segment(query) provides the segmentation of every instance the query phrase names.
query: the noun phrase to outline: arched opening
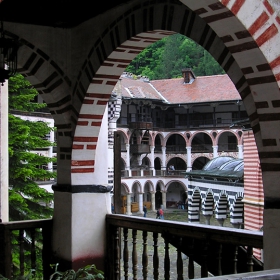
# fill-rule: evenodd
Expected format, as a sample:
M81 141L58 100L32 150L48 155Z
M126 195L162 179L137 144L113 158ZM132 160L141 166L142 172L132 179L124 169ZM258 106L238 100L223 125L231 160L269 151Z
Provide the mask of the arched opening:
M185 204L186 202L187 196L184 187L183 187L181 182L177 181L173 182L172 182L168 185L166 197L166 207L168 208L172 208L183 209L187 208Z
M236 135L235 135L231 132L225 131L227 132L223 132L219 137L218 142L218 152L236 152L238 149L237 144L238 146L238 141Z
M173 165L174 169L172 169L177 171L176 173L177 175L181 174L178 172L182 171L182 172L186 171L187 166L185 161L182 158L178 157L174 157L168 161L167 165L167 169L169 169L171 165L172 167Z
M184 138L180 135L178 134L172 134L168 139L166 143L166 153L186 153L186 142Z
M155 143L154 141L155 150L154 150L157 154L157 152L160 153L162 152L162 146L161 137L158 133L155 138Z
M143 201L143 205L144 205L148 208L146 209L151 209L151 200L150 185L149 186L150 182L146 182L144 186Z
M192 165L192 170L201 170L206 164L209 160L209 158L205 157L199 157L195 159Z
M154 161L154 166L155 170L161 170L161 162L159 158L157 156Z
M191 142L192 152L195 153L211 153L213 150L212 145L213 147L213 143L211 137L207 134L202 132L195 134L195 135Z

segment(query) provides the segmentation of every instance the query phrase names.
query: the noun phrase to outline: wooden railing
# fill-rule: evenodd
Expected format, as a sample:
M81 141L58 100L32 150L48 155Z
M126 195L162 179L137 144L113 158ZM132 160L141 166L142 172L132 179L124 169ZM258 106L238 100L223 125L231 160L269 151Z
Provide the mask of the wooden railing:
M263 233L245 230L220 227L207 225L195 224L128 216L116 214L106 215L107 251L106 269L107 279L113 280L126 279L187 279L191 279L199 277L207 277L210 275L223 275L256 271L263 270L262 263L253 256L253 248L263 249ZM200 275L195 275L198 265L200 268ZM182 256L186 256L188 261L185 265ZM174 275L174 268L176 278L171 278L171 269ZM173 255L169 255L172 247Z
M9 279L13 279L14 272L22 276L27 274L32 270L36 279L48 279L51 273L51 247L52 225L52 219L47 219L43 220L35 220L0 223L0 274ZM38 267L38 260L42 260L42 268ZM12 261L17 257L18 258L16 262ZM42 274L39 278L38 274Z
M253 257L253 248L263 249L263 233L245 230L197 224L186 223L116 214L106 214L106 233L107 243L105 275L107 280L132 279L182 279L232 274L263 270L262 263ZM49 279L53 257L51 253L52 219L47 220L25 221L5 223L0 223L0 273L9 279L13 279L14 262L12 258L12 251L18 248L18 269L21 275L26 274L25 264L30 261L29 267L38 272L36 254L36 250L41 252L43 276L37 279ZM30 255L30 260L24 259L25 255Z

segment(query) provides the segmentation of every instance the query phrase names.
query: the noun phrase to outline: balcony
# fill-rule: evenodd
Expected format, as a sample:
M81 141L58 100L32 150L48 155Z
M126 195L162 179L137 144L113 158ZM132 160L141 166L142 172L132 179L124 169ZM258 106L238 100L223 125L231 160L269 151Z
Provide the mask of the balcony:
M114 214L106 214L106 226L107 250L105 261L105 271L106 279L114 280L121 279L133 279L127 277L132 274L134 279L171 279L171 270L176 272L176 279L190 279L202 277L236 274L236 279L240 273L257 271L260 275L264 274L262 263L253 256L254 250L263 249L263 233L244 230L197 224L179 222ZM24 258L26 250L30 252L30 267L36 269L36 257L35 250L38 243L36 238L42 238L42 243L43 279L48 279L52 272L49 265L55 263L55 259L50 250L52 226L52 220L41 220L37 221L28 221L5 223L0 223L0 246L1 250L0 263L0 273L12 280L12 252L17 245L19 249L19 270L22 275L26 272ZM12 234L16 234L18 242L12 244ZM195 275L197 264L200 268L199 275ZM187 275L183 275L187 265ZM183 261L182 257L186 255L187 259ZM176 266L172 265L175 260ZM39 237L38 233L43 234Z
M188 121L177 121L173 120L173 121L156 120L149 118L146 123L152 123L152 128L148 128L150 129L155 128L155 130L168 130L181 129L185 130L192 129L199 129L215 127L220 128L228 128L234 122L241 120L240 118L234 118L228 119L220 118L216 120L210 119L201 120L193 119ZM135 117L130 119L125 117L121 117L118 121L118 127L125 127L134 128L134 126L137 126L138 121L135 121ZM138 122L141 123L141 121ZM242 120L244 119L243 117Z
M133 122L129 123L129 127L130 129L143 130L152 130L153 128L153 123L151 122L140 121L136 122Z

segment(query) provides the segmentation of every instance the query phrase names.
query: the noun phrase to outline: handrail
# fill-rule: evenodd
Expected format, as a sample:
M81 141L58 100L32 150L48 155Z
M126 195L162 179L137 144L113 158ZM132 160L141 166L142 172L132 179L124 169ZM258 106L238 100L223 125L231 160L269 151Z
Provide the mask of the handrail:
M197 239L206 239L224 243L229 243L234 245L245 246L251 246L262 249L263 247L263 232L252 231L244 229L239 229L209 225L198 224L156 219L148 218L144 218L135 216L131 216L120 214L106 214L106 222L111 225L121 227L126 227L131 229L135 229L145 231L162 233L168 230L169 234L179 235L182 237L193 237Z
M18 221L4 222L0 223L0 229L4 229L3 228L11 230L27 229L34 228L42 228L49 227L52 223L53 219L39 219L37 220L26 220Z
M12 249L15 244L12 244L13 233L15 233L15 231L19 231L16 236L17 243L19 252L20 264L20 274L23 276L26 271L24 259L25 252L26 248L25 243L28 243L30 246L29 250L31 258L31 262L30 266L32 270L36 268L36 245L39 239L43 240L42 241L42 255L43 275L43 279L49 279L51 272L50 262L51 260L51 245L52 227L53 219L42 219L38 220L30 220L7 222L0 223L0 274L12 280L13 275L12 270L13 265L12 258ZM28 233L28 238L24 235Z
M106 270L109 274L109 279L116 280L120 279L121 275L122 265L126 271L128 266L125 260L123 265L119 257L121 254L121 249L125 244L126 237L125 236L128 229L132 231L135 236L135 241L133 238L133 243L136 243L137 230L143 232L143 244L147 244L147 233L160 234L164 238L164 242L176 246L178 253L177 263L181 263L181 256L180 252L189 255L189 279L193 278L193 261L201 261L201 273L204 278L212 268L212 271L217 271L217 275L223 271L229 271L228 267L222 268L222 253L219 251L219 264L220 268L207 267L206 260L212 259L216 259L213 254L220 250L224 246L226 253L230 255L232 250L231 266L233 273L236 273L236 267L239 267L237 258L239 248L243 248L247 253L245 264L249 271L253 271L254 263L253 248L263 249L263 233L241 229L230 228L208 225L196 224L139 217L134 217L118 214L107 214L106 218L108 254L107 268ZM146 271L148 266L146 263L147 256L144 256L144 262L142 258L143 267L143 271ZM132 258L137 262L136 252L131 252ZM167 255L165 261L167 270L170 266ZM169 245L165 245L165 256L166 254L166 249ZM135 270L136 263L132 264ZM166 276L170 273L165 270ZM153 243L153 247L158 246ZM211 251L207 251L210 247ZM179 266L181 272L182 267ZM137 272L134 270L135 276ZM124 235L122 237L122 230Z

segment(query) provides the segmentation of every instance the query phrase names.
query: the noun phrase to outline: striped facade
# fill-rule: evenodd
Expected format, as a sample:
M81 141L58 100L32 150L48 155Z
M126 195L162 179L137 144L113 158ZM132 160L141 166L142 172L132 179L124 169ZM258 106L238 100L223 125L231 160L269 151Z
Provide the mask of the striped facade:
M263 213L264 201L262 180L262 176L258 154L253 132L251 131L244 131L244 162L247 162L244 166L244 184L246 187L244 190L244 196L243 203L244 201L245 218L244 225L246 229L255 230L260 230L263 225Z
M243 204L239 202L243 199L244 193L244 187L243 183L235 183L229 182L229 183L206 180L205 179L191 178L189 176L188 191L188 222L199 222L200 218L199 214L200 210L204 216L214 216L219 222L222 226L225 219L230 215L230 222L236 227L240 227L243 223Z
M262 176L259 158L255 140L253 132L250 130L244 132L244 162L247 162L244 166L244 184L246 187L244 190L244 200L243 198L245 216L244 217L244 228L249 230L258 231L263 230L263 218L264 200L263 189ZM254 249L254 253L257 258L262 259L262 251Z

